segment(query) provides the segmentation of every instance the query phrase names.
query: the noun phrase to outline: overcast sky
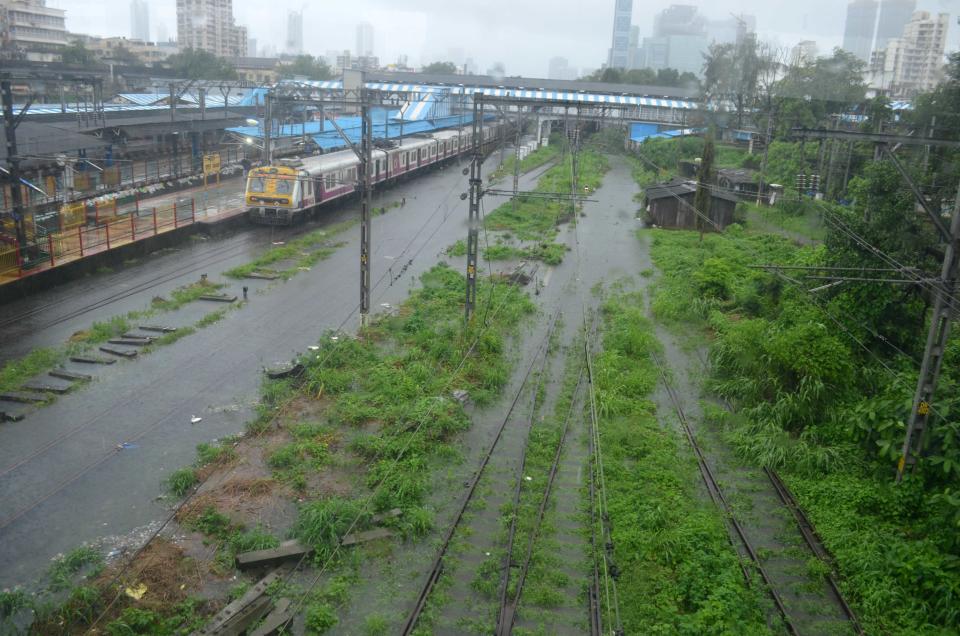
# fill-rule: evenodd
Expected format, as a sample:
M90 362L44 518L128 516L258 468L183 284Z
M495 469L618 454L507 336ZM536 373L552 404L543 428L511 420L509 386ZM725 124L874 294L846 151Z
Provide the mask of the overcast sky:
M384 64L396 61L399 55L407 54L411 65L446 59L459 63L471 56L483 73L495 62L503 62L508 73L545 78L550 57L565 56L576 69L594 69L605 61L611 33L614 0L402 0L360 0L306 3L301 0L233 0L236 20L247 27L259 45L272 44L282 53L288 10L304 7L305 49L319 56L330 50L355 49L355 26L363 20L374 26L374 52ZM643 36L651 33L654 15L671 4L696 4L707 18L722 19L735 12L756 15L758 33L764 39L789 48L804 39L816 40L824 52L841 43L847 0L635 0L633 19ZM67 27L70 31L105 36L130 36L129 0L48 0L48 5L67 9ZM176 37L176 0L148 0L151 14L151 36ZM960 49L959 0L917 0L919 9L951 13L949 50Z

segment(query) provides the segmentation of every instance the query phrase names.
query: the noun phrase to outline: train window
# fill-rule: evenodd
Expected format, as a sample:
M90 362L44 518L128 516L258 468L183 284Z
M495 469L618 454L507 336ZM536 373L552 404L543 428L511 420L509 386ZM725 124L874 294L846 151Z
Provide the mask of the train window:
M336 175L333 173L328 173L324 176L325 182L325 187L328 191L336 186Z
M281 178L276 180L275 185L275 191L279 194L291 194L293 186L293 181L294 180L290 179Z
M260 178L251 178L249 181L249 188L248 188L250 192L261 193L265 191L265 186L264 179Z

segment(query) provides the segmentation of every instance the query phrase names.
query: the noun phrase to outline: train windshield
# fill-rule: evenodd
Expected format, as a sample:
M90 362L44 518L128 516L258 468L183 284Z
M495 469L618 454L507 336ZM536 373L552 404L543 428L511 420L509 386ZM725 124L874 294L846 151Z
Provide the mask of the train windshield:
M290 194L292 191L293 181L290 179L285 179L281 178L276 180L275 185L275 192L279 194Z
M248 188L250 192L261 193L265 191L265 183L263 178L258 177L254 178L250 178Z

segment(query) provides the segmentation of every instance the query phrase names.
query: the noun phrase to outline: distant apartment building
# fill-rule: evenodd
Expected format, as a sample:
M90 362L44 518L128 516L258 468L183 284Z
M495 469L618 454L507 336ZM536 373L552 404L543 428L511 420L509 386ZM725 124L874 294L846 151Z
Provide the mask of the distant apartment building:
M819 50L816 41L810 40L806 40L800 42L790 50L789 63L792 66L802 66L811 63L816 60L819 54Z
M628 67L629 59L629 48L632 17L633 0L615 0L614 18L611 45L608 56L608 68L624 69Z
M232 0L177 0L177 13L178 43L181 49L191 48L205 51L221 57L233 58L245 56L248 50L247 33L246 28L235 24L232 8Z
M334 60L334 68L337 70L376 70L380 68L379 59L377 56L367 55L355 56L347 49L342 52L335 55Z
M98 58L105 62L112 62L120 64L128 64L135 60L138 63L150 66L157 65L163 62L172 55L178 52L178 46L174 43L157 43L121 37L113 37L103 38L92 36L88 36L81 39L85 47L89 50Z
M572 80L577 79L577 72L575 68L570 67L568 59L563 57L558 57L550 58L548 65L548 79L557 80Z
M277 82L280 76L281 67L279 58L245 57L239 57L231 61L235 68L239 78L253 83L262 84L272 84Z
M303 9L297 11L295 10L288 12L286 48L287 53L294 55L299 55L303 53L303 43L304 39L303 30Z
M130 35L131 39L146 42L151 41L150 35L149 12L149 7L146 0L131 0L130 5L131 28Z
M871 88L895 97L908 98L932 89L941 81L945 62L944 58L949 20L949 14L943 13L934 16L925 11L917 11L905 26L900 37L891 39L884 49L875 51L872 57L867 80Z
M46 0L0 0L0 46L8 55L13 54L42 61L49 61L43 56L48 55L67 45L67 32L65 26L65 10L46 6Z
M873 48L879 4L878 0L851 0L848 6L847 11L842 48L865 62L869 62Z

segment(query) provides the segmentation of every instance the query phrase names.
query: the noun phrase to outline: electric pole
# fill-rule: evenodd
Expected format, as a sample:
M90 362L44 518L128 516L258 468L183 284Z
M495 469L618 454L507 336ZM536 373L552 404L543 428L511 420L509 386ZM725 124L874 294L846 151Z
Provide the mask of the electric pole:
M264 137L264 141L262 151L262 161L263 165L269 166L272 159L271 137L272 129L272 119L273 115L272 110L273 95L269 90L265 95L264 99L265 105L265 114L263 123Z
M483 97L482 93L476 93L474 97L472 130L473 158L470 169L467 253L466 284L465 315L465 321L468 325L474 311L476 302L476 284L480 218L480 202L482 195L482 176L481 172L483 157L481 145L482 141L482 105Z
M21 188L20 174L16 135L18 120L14 117L13 108L12 84L10 80L1 80L0 85L0 92L2 92L2 103L4 127L6 146L6 156L11 184L11 204L12 215L16 228L16 238L20 252L20 259L25 258L28 250L26 234L26 222L24 216Z
M365 327L369 322L370 302L370 284L371 276L370 267L371 245L371 212L372 190L371 172L372 164L372 132L371 109L366 89L360 88L362 128L361 132L360 165L362 190L361 197L361 239L360 270L361 300L361 325Z
M930 418L931 403L935 392L948 339L951 325L952 299L956 290L956 282L958 271L958 241L960 241L960 185L958 190L944 256L940 280L937 287L936 297L921 368L897 473L897 482L901 481L906 470L914 465L922 450L924 433Z

